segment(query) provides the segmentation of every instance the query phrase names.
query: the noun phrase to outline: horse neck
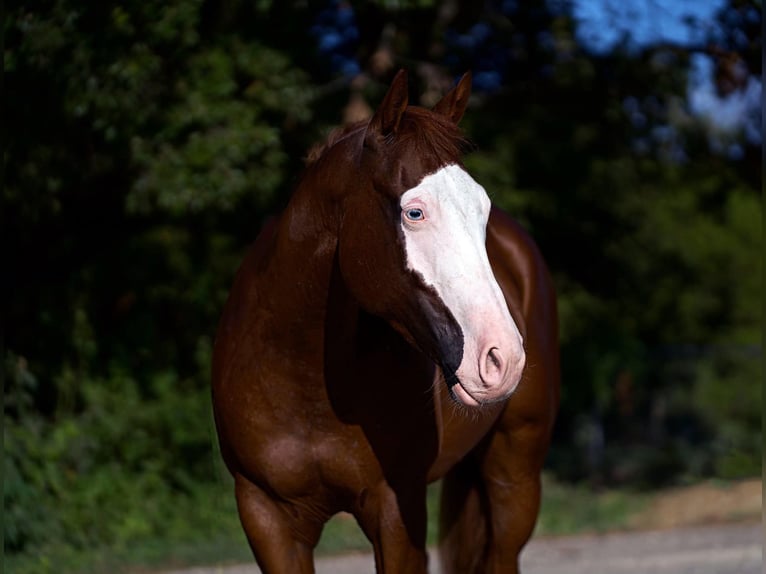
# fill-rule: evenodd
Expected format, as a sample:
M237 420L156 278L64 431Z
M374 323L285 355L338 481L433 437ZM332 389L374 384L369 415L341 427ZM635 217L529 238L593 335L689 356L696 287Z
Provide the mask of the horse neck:
M337 299L337 292L344 292L338 285L334 275L338 239L337 235L338 223L329 193L323 193L312 174L308 173L296 190L279 222L261 281L261 288L270 294L260 303L270 318L267 325L269 339L286 350L299 345L303 353L308 345L320 353L323 343L325 323L328 312L328 301ZM346 307L345 303L339 307L333 306L333 314Z

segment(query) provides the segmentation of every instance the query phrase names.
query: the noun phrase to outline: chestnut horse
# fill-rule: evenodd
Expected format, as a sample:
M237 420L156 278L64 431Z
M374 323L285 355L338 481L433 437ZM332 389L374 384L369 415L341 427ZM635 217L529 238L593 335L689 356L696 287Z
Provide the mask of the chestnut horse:
M326 520L340 511L351 512L372 544L378 573L426 573L426 487L442 478L441 543L443 569L449 573L518 572L518 554L532 533L541 501L540 475L558 403L559 368L555 298L548 271L534 243L512 219L493 206L483 188L465 171L460 160L466 144L457 126L471 92L469 74L431 110L408 105L407 75L401 70L371 120L338 131L310 154L307 168L282 216L265 226L240 267L219 326L213 361L213 408L223 459L234 477L238 514L254 555L264 573L313 573L313 551Z

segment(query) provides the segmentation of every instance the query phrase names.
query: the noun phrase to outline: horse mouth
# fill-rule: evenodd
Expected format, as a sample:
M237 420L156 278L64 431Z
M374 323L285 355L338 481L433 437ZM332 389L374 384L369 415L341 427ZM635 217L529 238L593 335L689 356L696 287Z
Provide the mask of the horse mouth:
M476 407L480 406L484 403L477 399L467 390L454 371L443 371L444 373L446 385L452 400L459 404L469 407Z
M445 380L451 399L457 403L470 408L482 407L505 401L511 393L495 396L483 396L478 393L469 391L466 387L455 374L445 375Z
M448 387L452 399L461 404L470 407L479 407L482 403L469 393L456 376L455 378L455 383Z

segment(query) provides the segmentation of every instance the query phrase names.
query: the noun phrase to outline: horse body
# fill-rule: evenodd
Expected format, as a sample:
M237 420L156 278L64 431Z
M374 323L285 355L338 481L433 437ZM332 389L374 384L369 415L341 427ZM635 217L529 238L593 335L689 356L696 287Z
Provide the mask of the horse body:
M374 546L377 572L426 572L426 484L443 477L442 528L444 566L448 572L516 572L518 554L534 526L540 498L539 477L558 401L558 364L555 303L549 277L536 247L516 223L495 208L485 214L486 250L481 250L497 283L485 293L498 297L503 310L493 313L477 305L490 327L475 337L465 326L472 304L466 297L453 299L453 313L441 294L457 282L474 280L450 267L452 262L418 264L417 252L431 249L425 226L451 220L439 213L420 185L433 173L468 186L450 167L458 165L459 142L438 115L455 124L465 109L468 88L466 79L431 112L406 107L406 79L400 74L370 124L353 127L328 145L308 169L283 216L266 225L240 267L222 317L214 351L213 404L223 458L234 476L240 518L256 558L264 572L313 572L312 551L328 518L341 510L352 513ZM411 141L387 163L381 149L394 139L441 121L450 136L429 142L430 153L412 153L423 142ZM471 210L456 210L453 215L470 226ZM489 208L477 194L475 214ZM452 242L453 250L471 251ZM361 193L366 185L379 191Z

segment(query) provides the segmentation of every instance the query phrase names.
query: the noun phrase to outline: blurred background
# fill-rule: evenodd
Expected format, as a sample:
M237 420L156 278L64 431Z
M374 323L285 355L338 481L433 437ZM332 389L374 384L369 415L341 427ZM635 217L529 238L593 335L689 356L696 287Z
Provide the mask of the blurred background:
M370 115L399 67L410 71L411 103L432 106L466 69L474 74L474 93L462 126L477 148L465 161L470 173L536 238L552 269L559 296L563 383L561 410L545 474L546 500L537 532L556 533L629 526L662 489L701 484L732 485L761 474L762 284L761 144L762 2L754 0L403 0L348 1L140 0L85 2L78 0L7 1L4 24L4 175L2 222L4 254L4 545L7 567L14 572L102 572L248 559L249 552L238 524L229 477L219 462L209 399L210 355L216 324L239 261L264 219L285 204L309 147L336 125ZM329 552L365 545L352 523L338 519L321 547Z

